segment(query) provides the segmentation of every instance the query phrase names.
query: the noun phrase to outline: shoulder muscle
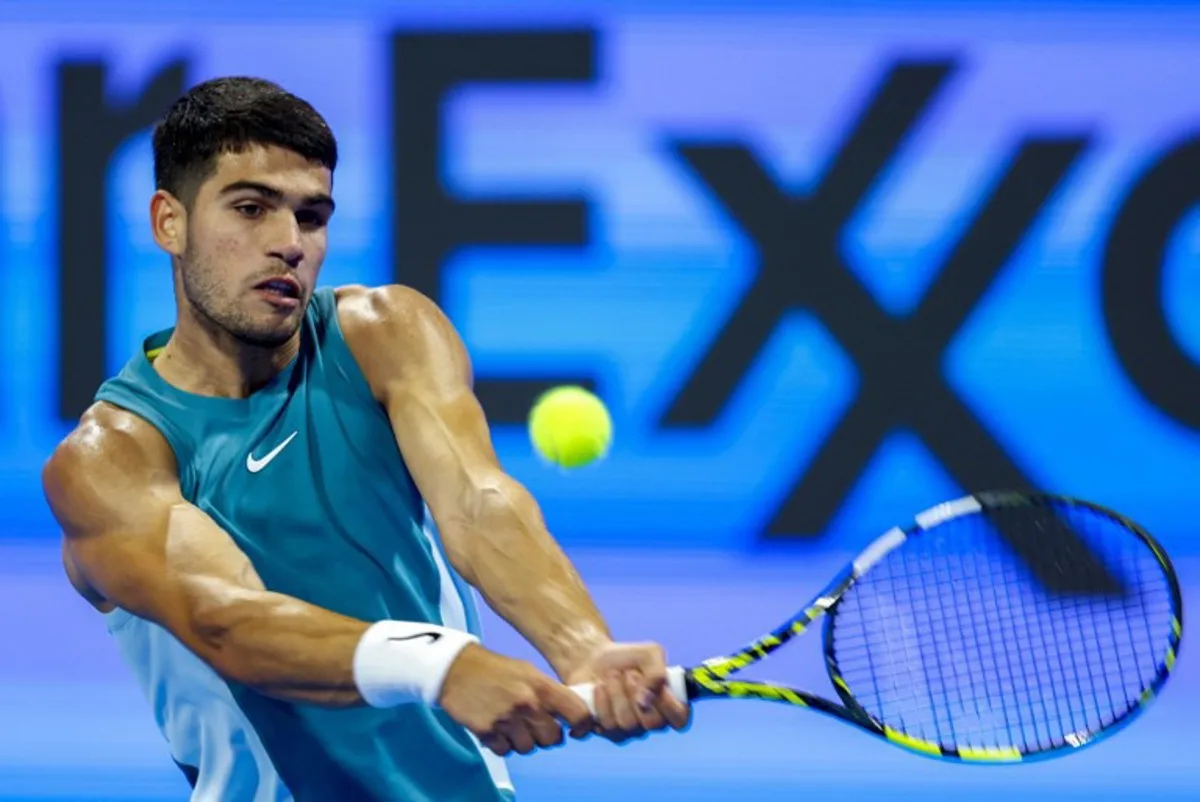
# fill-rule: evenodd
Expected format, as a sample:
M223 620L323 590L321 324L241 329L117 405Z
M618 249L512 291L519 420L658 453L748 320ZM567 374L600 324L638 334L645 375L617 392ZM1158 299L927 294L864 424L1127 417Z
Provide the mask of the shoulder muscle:
M68 539L101 531L127 517L130 496L178 492L174 455L165 440L154 427L136 415L101 402L84 414L77 426L57 448L45 465L42 474L43 488L49 505L63 527Z
M64 533L64 563L77 588L81 583L100 597L133 613L164 624L187 643L196 642L186 623L205 605L215 605L245 589L260 589L262 584L246 556L214 521L182 497L173 452L159 432L142 418L103 403L91 409L50 458L42 472L46 498Z
M450 320L432 300L412 288L394 284L371 288L357 286L341 288L338 292L338 315L345 339L378 398L384 399L390 389L401 383L421 383L441 390L453 390L470 386L472 381L470 360L462 341Z

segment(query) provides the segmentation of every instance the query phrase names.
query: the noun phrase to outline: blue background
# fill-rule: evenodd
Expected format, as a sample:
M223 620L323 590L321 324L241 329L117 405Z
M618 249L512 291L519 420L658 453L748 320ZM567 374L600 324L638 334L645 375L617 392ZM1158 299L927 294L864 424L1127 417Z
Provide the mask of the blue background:
M604 464L566 475L540 465L521 430L499 427L494 434L504 464L533 490L621 637L662 639L675 660L689 662L740 643L800 603L876 533L960 492L915 436L897 431L885 442L822 540L781 554L758 547L756 537L858 388L854 364L814 318L796 313L776 333L714 426L698 433L659 433L651 427L748 285L754 264L750 245L665 150L667 136L743 140L793 193L812 188L871 89L896 57L957 57L960 70L844 234L849 261L887 311L908 314L1022 135L1090 134L1092 143L945 354L946 379L1030 477L1044 486L1115 506L1148 526L1176 558L1190 600L1200 591L1200 540L1195 531L1200 438L1148 405L1122 373L1103 334L1099 288L1100 252L1117 203L1147 164L1200 126L1200 8L1185 3L707 2L608 2L506 2L501 11L466 2L296 2L273 8L220 2L126 3L4 3L0 9L0 455L0 799L181 799L182 782L100 624L65 588L54 551L56 533L41 498L37 472L67 426L56 419L54 67L63 57L103 57L115 97L133 96L163 63L188 57L190 81L239 72L271 77L312 101L330 120L343 146L326 284L387 281L392 271L388 35L395 29L593 26L599 35L598 81L589 87L481 86L459 91L447 110L446 184L461 197L583 195L592 207L594 240L583 252L471 249L447 266L444 301L482 373L494 368L598 369L617 425L613 451ZM1063 762L994 772L941 766L900 753L821 718L761 705L706 707L691 732L619 749L592 743L513 762L522 799L718 799L753 789L769 800L835 793L845 799L1200 799L1200 682L1186 648L1169 699L1118 739ZM116 371L147 333L172 321L169 268L151 241L145 215L153 181L147 135L125 147L110 174L109 368ZM1200 361L1200 216L1176 230L1164 271L1164 303L1173 332L1189 355ZM507 626L490 618L497 648L532 656ZM821 669L801 662L776 669L824 690Z

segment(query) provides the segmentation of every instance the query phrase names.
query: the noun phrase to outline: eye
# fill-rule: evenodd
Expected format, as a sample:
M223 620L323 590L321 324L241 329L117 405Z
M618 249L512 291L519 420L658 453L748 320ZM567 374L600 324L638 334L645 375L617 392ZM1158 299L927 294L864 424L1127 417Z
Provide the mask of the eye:
M297 221L301 227L308 229L315 229L324 227L327 223L327 216L317 211L311 210L299 210L295 216Z
M256 219L262 216L265 210L261 205L254 203L241 203L234 208L243 216L249 219Z

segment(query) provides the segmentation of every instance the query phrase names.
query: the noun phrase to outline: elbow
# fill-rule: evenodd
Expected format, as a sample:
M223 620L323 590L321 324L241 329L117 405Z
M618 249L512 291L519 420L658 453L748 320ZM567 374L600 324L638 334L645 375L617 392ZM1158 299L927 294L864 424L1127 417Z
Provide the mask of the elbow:
M510 527L528 515L527 505L531 498L525 488L514 480L501 476L472 488L470 492L470 502L466 505L470 512L468 517L476 527Z

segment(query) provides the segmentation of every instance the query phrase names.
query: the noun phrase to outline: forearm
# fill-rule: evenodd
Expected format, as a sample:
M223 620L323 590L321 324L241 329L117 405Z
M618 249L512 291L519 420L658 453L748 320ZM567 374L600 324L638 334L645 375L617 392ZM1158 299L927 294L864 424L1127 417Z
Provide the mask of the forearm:
M237 598L193 617L191 626L194 649L221 674L268 696L331 707L348 707L364 704L356 685L353 668L355 651L369 624L307 603L295 598L267 591L248 591Z
M263 590L247 590L217 606L209 605L202 615L192 615L188 633L189 644L221 674L269 697L330 707L372 706L389 707L408 703L439 704L442 683L461 651L479 640L468 632L420 621L384 620L370 623L350 618L290 597Z
M482 501L472 506L477 512L447 539L452 561L465 578L480 591L487 603L539 650L562 680L567 681L597 649L611 641L611 632L577 571L547 529L535 500L519 483L506 478L487 490Z

